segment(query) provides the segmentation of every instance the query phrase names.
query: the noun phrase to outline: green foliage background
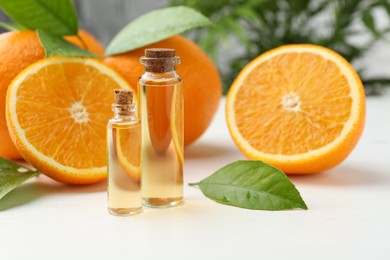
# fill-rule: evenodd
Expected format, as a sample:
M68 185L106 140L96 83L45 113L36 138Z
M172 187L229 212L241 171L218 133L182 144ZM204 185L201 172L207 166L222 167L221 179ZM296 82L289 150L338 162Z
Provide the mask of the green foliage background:
M225 94L232 82L242 68L255 57L264 52L284 44L299 43L311 43L328 47L338 52L352 63L363 56L379 40L389 40L390 24L379 27L375 18L375 13L382 12L390 18L390 1L386 0L211 0L172 0L170 5L186 5L199 11L212 20L216 26L199 28L191 32L198 44L217 62L222 51L218 51L220 44L229 44L237 42L244 47L244 54L234 59L229 66L229 71L223 74ZM356 68L362 79L368 94L379 94L382 88L390 85L390 76L381 78L368 78L365 74L365 68ZM353 40L363 35L367 41ZM363 26L355 26L359 23Z

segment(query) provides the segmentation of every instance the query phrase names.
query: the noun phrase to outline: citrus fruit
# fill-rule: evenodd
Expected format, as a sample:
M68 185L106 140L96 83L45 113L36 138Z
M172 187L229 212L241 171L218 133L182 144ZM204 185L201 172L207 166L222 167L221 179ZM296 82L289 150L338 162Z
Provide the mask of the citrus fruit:
M144 49L149 48L171 48L176 49L176 53L181 59L181 64L176 68L179 75L183 78L184 86L184 144L188 145L192 143L202 135L210 124L217 110L222 94L222 88L220 76L215 66L203 51L193 42L181 36L177 35L161 41L135 50L105 58L104 62L113 68L126 79L131 86L136 86L138 79L144 72L144 68L140 63L140 57L144 55Z
M364 126L365 116L365 97L362 84L357 74L350 64L342 57L336 53L324 47L304 44L300 45L288 45L277 48L261 55L248 64L240 73L233 83L226 100L226 119L231 136L240 150L250 159L262 160L275 166L287 173L303 174L320 172L331 168L343 161L352 150L360 138Z
M82 184L95 183L106 178L106 127L108 120L112 115L111 105L114 101L113 93L114 89L122 88L129 89L128 85L116 72L97 60L88 58L53 57L36 62L28 67L15 78L10 85L7 93L6 108L7 122L11 137L22 157L41 172L58 181L71 184Z
M20 156L10 138L6 124L5 117L5 98L8 86L17 74L31 64L39 60L43 59L45 55L44 50L39 41L37 35L34 31L13 31L0 34L0 87L0 157L3 157L11 159L18 159ZM104 54L104 49L101 43L86 31L80 29L79 35L83 40L88 48L88 49L102 57ZM80 47L84 46L76 36L69 36L65 38Z

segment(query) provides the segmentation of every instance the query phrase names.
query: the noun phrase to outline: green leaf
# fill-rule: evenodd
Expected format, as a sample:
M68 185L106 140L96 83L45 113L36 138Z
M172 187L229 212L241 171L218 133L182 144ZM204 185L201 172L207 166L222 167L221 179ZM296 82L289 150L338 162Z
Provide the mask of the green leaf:
M249 40L247 36L242 28L239 24L239 23L235 21L233 17L227 16L225 20L226 23L240 42L246 45L247 43L248 45Z
M124 27L113 39L108 46L106 52L106 56L122 53L165 39L176 34L179 34L189 29L202 26L211 25L210 20L200 13L188 7L179 6L177 7L169 7L153 11L139 17Z
M36 29L42 29L56 35L77 35L78 29L77 15L75 9L71 0L1 0L0 5L6 14L12 18L16 22L29 29L35 30Z
M77 46L64 40L62 36L54 35L42 30L38 30L39 39L41 43L45 50L45 57L56 56L85 56L95 58L99 57L95 54L83 49L81 49Z
M371 10L365 10L364 12L363 10L363 14L362 18L363 22L365 25L372 33L373 34L378 37L380 34L376 28L376 26L374 18L370 11Z
M263 210L281 210L298 208L307 209L307 206L301 197L299 192L282 171L261 161L237 161L222 168L210 176L198 183L190 184L190 186L198 186L205 196L219 203L234 206L250 209Z
M0 199L4 197L9 192L23 183L27 180L38 175L40 173L37 171L33 171L25 167L4 159L0 157Z
M17 31L26 30L26 28L21 25L17 24L8 23L2 22L0 20L0 27L4 27L2 28L6 29L10 31Z
M224 37L226 32L221 32L221 26L213 26L213 27L209 32L206 37L204 37L199 41L198 42L199 46L203 49L214 62L217 60L217 49L219 40Z
M389 4L388 0L384 0L380 3L382 3L388 15L390 16L390 2Z
M254 11L253 7L249 6L241 5L234 9L234 13L239 16L236 18L245 18L249 20L257 21L261 23L264 22L260 16Z
M300 13L306 10L309 4L310 4L310 0L299 0L301 1L293 0L289 0L286 2L288 2L291 9L297 13Z

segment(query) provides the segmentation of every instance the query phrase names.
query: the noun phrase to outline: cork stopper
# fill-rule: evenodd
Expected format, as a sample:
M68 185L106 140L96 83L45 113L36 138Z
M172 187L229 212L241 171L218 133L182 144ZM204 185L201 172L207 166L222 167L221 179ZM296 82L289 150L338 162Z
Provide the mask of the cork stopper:
M180 59L180 58L176 56L176 52L175 49L159 48L151 48L149 49L145 49L145 56L141 56L141 64L145 65L145 70L148 72L162 73L174 70L177 64L178 66Z
M132 105L133 103L134 92L129 90L123 89L116 89L114 90L115 96L115 103L119 105Z
M164 58L175 57L176 53L175 49L159 48L152 48L150 49L145 49L145 57L152 58Z
M112 105L112 109L117 117L119 115L125 116L129 116L133 115L136 111L136 106L133 101L134 97L134 92L129 90L123 89L115 89L114 92L115 99L115 103L113 104Z

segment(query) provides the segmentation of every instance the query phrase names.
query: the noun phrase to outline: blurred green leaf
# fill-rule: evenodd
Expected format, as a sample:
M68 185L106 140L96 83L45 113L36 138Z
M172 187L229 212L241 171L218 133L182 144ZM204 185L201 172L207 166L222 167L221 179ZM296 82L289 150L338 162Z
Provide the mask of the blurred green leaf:
M390 1L386 0L380 0L378 4L384 7L388 15L390 16Z
M244 18L255 21L261 21L262 19L253 9L252 7L243 5L238 7L235 10L235 14L236 14L241 17Z
M390 24L380 28L377 25L373 14L380 9L389 16L384 19L390 19L390 0L384 0L252 0L172 0L170 5L183 5L190 6L208 17L215 24L215 28L211 27L201 27L190 33L213 60L226 62L226 52L231 51L224 46L234 46L235 42L244 43L245 53L237 57L231 57L230 69L222 75L225 93L240 70L250 61L262 53L281 45L295 43L308 43L321 45L332 49L345 57L348 61L353 63L366 54L375 43L380 40L390 40L386 38L389 34ZM385 81L381 80L374 86L388 86ZM364 25L357 28L355 22L360 20ZM350 39L369 39L366 41L359 41ZM361 78L365 80L364 75L360 74ZM226 44L226 41L231 41L231 44Z
M377 31L375 21L373 16L370 10L365 10L364 12L363 10L363 14L362 18L363 22L368 29L377 37L380 37L380 33Z
M242 27L237 22L233 17L229 16L224 20L229 27L233 33L239 40L241 43L245 44L245 45L249 43L249 40Z
M288 0L288 2L293 11L297 13L300 13L306 10L310 1L311 0L299 0L301 1L293 0Z

